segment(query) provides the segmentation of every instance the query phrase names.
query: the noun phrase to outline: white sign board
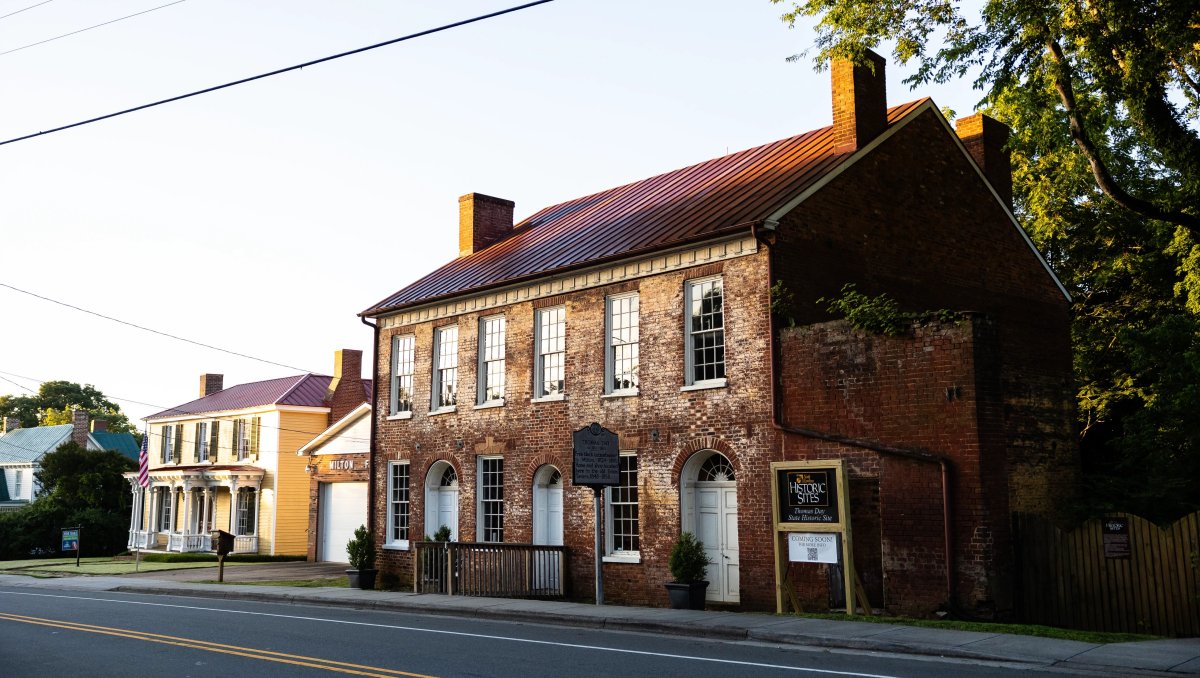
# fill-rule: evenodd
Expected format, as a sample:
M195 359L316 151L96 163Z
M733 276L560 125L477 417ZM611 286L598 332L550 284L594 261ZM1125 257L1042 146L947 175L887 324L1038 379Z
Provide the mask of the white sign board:
M794 562L825 563L837 564L838 560L838 552L837 545L840 535L836 533L794 533L788 533L788 541L789 561Z

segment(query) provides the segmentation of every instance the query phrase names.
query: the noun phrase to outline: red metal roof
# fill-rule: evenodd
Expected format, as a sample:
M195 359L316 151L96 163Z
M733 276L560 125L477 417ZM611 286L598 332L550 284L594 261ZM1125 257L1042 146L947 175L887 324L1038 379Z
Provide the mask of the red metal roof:
M200 414L257 407L274 404L319 407L327 406L324 399L332 377L322 375L305 374L233 386L218 392L146 417L149 420L185 415Z
M514 226L512 236L478 252L453 260L361 313L365 316L373 316L472 291L495 287L574 268L714 237L766 218L842 163L852 153L834 152L832 125L543 209ZM895 123L923 103L924 99L889 109L889 124Z

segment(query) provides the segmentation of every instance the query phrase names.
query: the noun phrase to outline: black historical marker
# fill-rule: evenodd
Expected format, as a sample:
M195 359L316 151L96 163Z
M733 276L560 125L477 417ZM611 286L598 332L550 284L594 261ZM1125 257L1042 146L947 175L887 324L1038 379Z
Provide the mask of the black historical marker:
M619 451L617 434L604 428L598 423L594 422L573 433L573 449L572 482L577 485L588 486L596 489L619 484Z
M1131 555L1131 541L1128 518L1123 517L1104 517L1102 521L1102 542L1105 559L1129 559Z
M779 504L780 523L836 524L842 522L838 504L836 467L823 468L783 469L777 470L777 477Z

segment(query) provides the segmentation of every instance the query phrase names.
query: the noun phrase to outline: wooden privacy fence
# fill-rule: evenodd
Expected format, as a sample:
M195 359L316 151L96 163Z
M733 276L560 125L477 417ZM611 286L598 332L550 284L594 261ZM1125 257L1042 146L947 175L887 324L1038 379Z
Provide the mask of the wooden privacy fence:
M413 591L420 593L441 593L451 595L533 598L565 597L565 547L558 546L506 543L420 541L416 542Z
M1192 513L1164 529L1132 514L1113 514L1102 519L1092 519L1075 529L1064 533L1043 517L1025 514L1014 515L1014 536L1017 558L1016 602L1018 615L1023 622L1097 631L1148 633L1169 636L1200 636L1200 578L1197 560L1200 556L1200 513Z

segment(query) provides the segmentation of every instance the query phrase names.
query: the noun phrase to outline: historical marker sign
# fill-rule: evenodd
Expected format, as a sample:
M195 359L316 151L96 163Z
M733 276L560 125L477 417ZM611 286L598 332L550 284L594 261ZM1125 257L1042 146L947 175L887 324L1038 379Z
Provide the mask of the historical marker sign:
M839 509L837 467L792 468L794 469L776 469L777 493L780 523L837 524L842 522Z
M619 451L617 434L604 428L598 423L593 423L573 433L573 449L572 482L577 485L589 486L594 489L619 485Z
M62 529L62 551L78 551L79 547L79 529Z
M822 533L804 533L794 532L787 535L788 539L789 562L802 562L835 564L839 562L838 551L839 534L830 532Z
M1128 517L1107 517L1102 519L1102 541L1105 559L1129 559L1131 555L1131 542Z

